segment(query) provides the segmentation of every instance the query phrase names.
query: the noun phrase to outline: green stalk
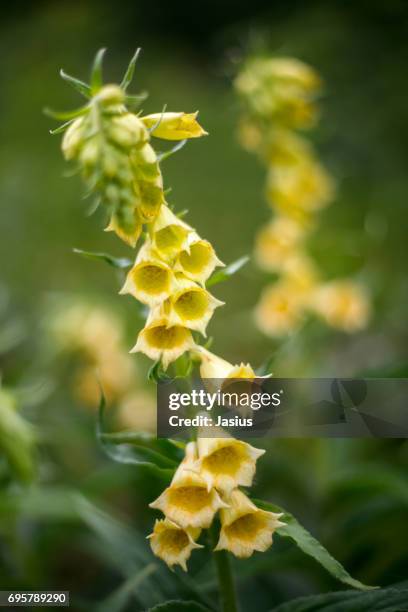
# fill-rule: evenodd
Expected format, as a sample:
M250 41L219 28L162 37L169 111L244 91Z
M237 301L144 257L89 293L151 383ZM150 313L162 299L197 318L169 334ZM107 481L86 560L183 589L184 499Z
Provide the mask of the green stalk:
M213 556L216 567L219 587L220 601L222 612L238 612L238 604L237 600L234 580L229 556L227 551L223 550L221 551L213 551ZM217 524L215 522L210 529L210 538L212 545L213 550L218 542L218 533Z

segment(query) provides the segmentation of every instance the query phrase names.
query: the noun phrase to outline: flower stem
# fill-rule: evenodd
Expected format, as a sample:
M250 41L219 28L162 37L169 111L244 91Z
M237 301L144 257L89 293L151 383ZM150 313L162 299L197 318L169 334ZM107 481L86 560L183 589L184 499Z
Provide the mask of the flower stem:
M237 600L234 580L230 560L227 551L223 550L221 551L213 551L213 556L216 567L218 579L221 608L222 612L238 612L238 604ZM217 525L213 523L212 527L210 529L210 536L213 548L216 546L218 540Z

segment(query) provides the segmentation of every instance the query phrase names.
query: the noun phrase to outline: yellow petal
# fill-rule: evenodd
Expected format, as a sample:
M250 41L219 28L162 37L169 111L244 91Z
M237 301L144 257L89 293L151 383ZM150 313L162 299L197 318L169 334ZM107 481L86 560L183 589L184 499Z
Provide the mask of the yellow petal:
M238 486L251 486L256 468L256 460L266 452L262 449L258 449L240 440L237 440L231 437L215 437L209 438L201 437L201 431L197 440L198 454L197 469L206 482L209 488L213 487L217 488L220 492L228 493Z
M185 249L181 251L174 269L181 271L187 278L203 284L211 275L216 267L226 265L218 259L212 246L208 241L203 240L194 232L189 235L187 244Z
M271 545L274 531L279 527L285 525L278 519L283 515L261 510L254 505L240 490L235 489L227 499L230 508L221 509L221 526L220 537L215 550L228 550L237 557L246 558L252 555L254 551L265 552Z
M160 510L169 518L182 527L207 528L211 523L216 512L221 508L227 507L215 489L209 490L206 482L195 470L195 456L196 448L194 443L189 443L186 450L187 455L176 472L170 485L150 506Z
M158 113L149 115L141 118L144 124L148 128L153 128L152 135L161 139L176 140L180 140L200 137L207 134L200 125L197 120L198 111L194 113L172 112L166 113Z
M153 553L160 558L171 568L175 565L180 565L187 572L186 563L194 549L204 547L198 544L194 541L199 537L201 530L190 528L184 529L169 519L166 518L161 520L156 520L153 531L148 537Z
M173 289L174 285L174 276L169 266L157 260L143 260L132 267L127 276L125 283L120 292L122 294L130 294L143 303L152 306L161 302L169 296Z
M317 289L313 296L312 307L325 321L329 325L347 332L352 333L363 329L368 323L370 316L370 304L368 296L363 287L357 283L349 280L338 280L323 285Z
M190 330L184 327L177 325L170 325L166 319L160 319L151 322L142 329L138 336L136 344L130 352L142 352L154 361L161 360L164 369L167 369L168 365L176 360L186 351L194 348L194 342Z

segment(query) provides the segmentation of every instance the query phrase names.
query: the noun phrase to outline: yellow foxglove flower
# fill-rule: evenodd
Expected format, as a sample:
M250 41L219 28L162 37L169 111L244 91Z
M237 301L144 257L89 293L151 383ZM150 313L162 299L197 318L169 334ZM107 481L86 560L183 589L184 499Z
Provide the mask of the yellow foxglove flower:
M234 367L231 363L217 356L203 347L197 346L195 350L197 355L200 359L201 362L200 367L200 376L204 379L223 379L227 378Z
M267 191L267 196L268 200L272 206L277 208L281 213L289 215L298 213L298 211L312 212L320 209L327 205L333 197L334 191L333 181L321 165L316 162L304 162L293 166L278 166L271 169L268 176Z
M201 529L188 528L184 529L169 519L166 518L161 520L156 520L153 531L148 537L153 553L160 558L171 568L175 565L180 565L184 571L188 571L186 563L190 556L193 549L202 548L202 545L197 544L195 540L200 536Z
M217 356L203 347L197 345L194 350L201 361L200 368L200 374L202 378L208 379L213 378L217 379L236 378L246 378L248 379L257 378L257 376L249 363L247 364L242 363L237 365L234 365L223 359Z
M227 550L239 558L246 558L251 556L254 551L265 552L271 545L274 531L279 527L285 525L278 519L283 515L262 510L256 507L248 498L244 493L237 489L233 491L228 499L229 507L221 510L221 528L219 540L215 550Z
M136 263L128 273L125 283L119 294L130 294L143 303L152 306L160 303L170 295L174 288L174 276L172 270L166 263L156 259L150 260L143 260Z
M282 280L265 288L258 303L255 310L255 320L258 327L265 335L273 337L281 336L289 333L295 330L301 322L304 315L305 303L305 298L303 291L299 291L298 283Z
M177 290L171 295L170 300L171 308L169 316L169 321L175 324L179 324L206 335L206 327L213 314L215 308L224 304L211 295L207 290L193 282L183 278L177 278Z
M194 113L174 112L166 112L152 114L141 118L141 120L147 128L153 128L151 134L156 137L168 140L181 140L200 137L208 134L200 125L197 120L198 111Z
M154 248L164 257L173 257L179 253L187 247L189 234L193 231L192 228L176 216L167 206L163 205L158 215L151 228L151 237Z
M213 487L224 493L228 493L238 486L251 486L254 477L256 468L256 462L259 457L265 453L265 450L255 448L247 443L230 437L215 437L209 438L201 437L200 433L197 440L198 456L197 469L200 475L205 481L209 489Z
M370 305L368 297L362 286L350 280L331 281L317 289L313 298L312 306L317 313L331 326L345 331L351 333L362 329L367 325L370 315Z
M110 232L111 231L115 232L117 236L132 247L135 247L138 240L142 232L142 222L137 208L135 207L133 211L130 211L130 214L133 218L133 222L124 224L120 222L118 215L119 211L113 214L108 225L104 231Z
M175 270L180 271L188 278L202 284L210 277L216 267L226 265L218 259L212 246L208 241L201 239L195 232L191 232L188 237L186 248L180 252L175 265Z
M275 271L280 270L284 267L286 262L292 257L304 237L305 232L301 225L293 219L282 216L278 216L259 232L256 240L255 255L259 267L267 271Z
M195 344L190 330L180 325L170 325L166 318L156 319L151 320L150 316L144 328L139 333L136 344L131 351L132 353L141 352L154 361L161 360L164 369L167 369L168 365L180 357L184 352L193 348Z
M209 489L205 480L195 471L196 457L196 444L192 442L186 446L186 456L176 472L170 485L155 501L151 503L150 507L161 510L168 518L184 528L208 528L212 521L216 512L221 508L227 507L215 489Z

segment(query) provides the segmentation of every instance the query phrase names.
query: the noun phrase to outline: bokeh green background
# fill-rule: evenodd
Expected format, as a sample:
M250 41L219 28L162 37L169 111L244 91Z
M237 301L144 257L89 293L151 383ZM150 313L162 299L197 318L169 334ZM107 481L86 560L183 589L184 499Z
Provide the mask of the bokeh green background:
M257 365L272 357L275 375L345 376L366 373L389 376L407 374L407 175L406 170L408 131L407 110L408 8L402 0L363 2L296 2L108 3L87 1L16 3L3 12L0 28L0 112L0 251L2 295L9 294L2 316L4 328L17 319L23 321L21 342L2 356L1 366L5 384L16 385L29 371L34 378L50 375L57 390L27 415L54 440L41 450L42 482L79 488L135 523L141 536L147 532L153 516L144 509L161 485L102 459L93 436L94 417L73 406L68 388L69 372L43 372L41 328L49 293L72 293L111 303L126 320L130 346L140 325L131 298L116 297L119 282L111 269L72 254L72 247L128 255L128 249L102 230L104 220L99 214L89 217L78 177L68 179L59 148L60 137L48 134L55 123L43 114L43 108L72 109L81 101L57 75L60 67L86 80L93 55L101 45L109 48L104 71L108 81L119 78L136 46L143 46L134 83L135 90L146 89L151 94L143 107L147 112L159 112L166 103L169 110L200 111L200 120L211 136L191 143L162 165L166 186L173 188L169 200L178 210L189 209L189 222L214 244L225 263L251 252L255 233L269 215L263 196L264 171L253 157L241 150L235 136L240 109L230 83L245 55L264 50L297 57L315 66L325 81L321 123L311 137L339 185L336 201L323 214L309 246L327 278L353 275L366 283L372 295L374 314L369 328L353 337L329 330L312 320L291 340L278 342L261 336L252 323L251 310L267 277L250 264L214 293L228 304L216 312L210 327L214 350L234 362L244 360ZM406 470L408 451L405 442L282 442L274 444L258 476L258 494L283 504L307 524L360 579L387 585L404 578L407 490L402 473ZM121 582L85 528L59 521L38 523L33 518L26 537L12 541L12 562L6 547L3 554L2 588L12 585L38 587L68 584L86 599L99 600ZM291 550L281 549L276 550L242 570L242 597L253 597L254 580L260 611L302 593L317 592L337 586ZM9 539L17 508L9 507L6 535ZM353 481L342 476L345 469L354 472ZM381 488L389 477L388 494Z

